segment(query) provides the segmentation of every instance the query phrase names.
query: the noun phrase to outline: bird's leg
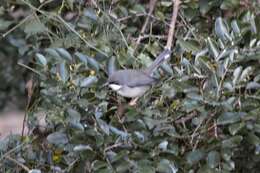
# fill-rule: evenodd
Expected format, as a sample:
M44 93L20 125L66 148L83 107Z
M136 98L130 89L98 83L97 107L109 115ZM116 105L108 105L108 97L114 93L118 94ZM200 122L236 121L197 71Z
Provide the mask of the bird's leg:
M130 107L131 106L135 106L137 103L138 97L137 97L133 99L129 102Z

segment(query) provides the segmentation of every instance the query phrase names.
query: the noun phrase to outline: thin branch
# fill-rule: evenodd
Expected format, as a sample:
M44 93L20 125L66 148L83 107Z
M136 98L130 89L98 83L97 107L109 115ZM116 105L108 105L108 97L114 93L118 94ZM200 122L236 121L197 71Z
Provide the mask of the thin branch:
M6 159L10 161L11 161L19 166L26 171L29 172L30 170L27 166L23 164L9 156L5 156Z
M194 37L195 39L199 41L200 40L196 34L194 32L194 27L186 21L184 16L180 13L179 14L180 19L183 21L184 26L188 28L188 29Z
M167 39L167 35L155 35L145 34L141 36L141 40L147 39L148 38L161 39L165 39L166 40ZM136 38L131 38L129 39L136 40L140 37Z
M174 3L173 8L173 12L171 20L170 28L169 30L167 42L166 47L167 49L171 49L172 45L173 38L175 29L176 22L179 8L180 2L180 0L173 0Z
M32 9L38 12L51 19L61 23L67 28L79 37L86 45L100 53L106 56L108 55L103 51L97 48L91 44L78 33L75 29L71 27L69 23L68 23L60 16L56 14L46 14L46 12L44 12L44 11L37 8L30 3L25 0L20 0L27 5Z
M148 15L143 26L142 27L140 34L136 42L136 44L134 49L135 51L138 47L138 45L139 45L143 35L145 32L147 26L150 19L150 17L152 14L154 10L157 0L150 0L149 6L149 10Z
M6 32L3 34L2 35L3 39L5 37L12 32L18 28L28 20L33 14L31 14L27 16L23 19L17 24L10 29ZM39 10L47 4L53 1L54 0L49 0L45 2L40 5L37 9L39 9Z
M104 150L104 154L109 150L111 150L115 148L117 148L123 145L123 143L119 142L121 143L116 143L112 145L105 148Z
M0 163L3 159L4 161L4 158L14 152L16 152L16 150L20 149L20 148L29 143L27 140L26 142L24 142L11 149L5 153L0 157ZM38 138L36 137L34 137L30 142L31 143L32 142L36 139Z
M27 120L28 116L26 115L28 115L28 111L31 101L31 100L33 93L33 84L34 86L33 82L33 79L29 79L31 80L27 81L26 85L27 95L27 101L25 110L26 110L24 114L24 117L22 127L22 137L24 137L24 134Z
M17 24L3 34L2 35L3 39L5 37L12 32L18 28L28 20L28 19L33 15L31 14L27 16Z
M27 69L28 69L37 74L40 76L43 76L43 74L42 74L38 71L20 62L17 63L17 64Z
M196 116L197 116L197 112L195 111L192 112L186 116L178 119L174 121L174 122L178 124L181 123L185 123L190 120Z
M170 26L169 22L168 24L167 21L161 19L151 14L150 16L148 13L137 13L132 15L131 14L127 16L122 17L117 19L116 17L115 19L118 23L119 21L119 23L132 18L137 17L148 16L153 19L163 23L164 24L168 26ZM111 17L113 17L112 15Z
M104 10L102 10L94 0L92 0L92 2L95 6L97 9L98 7L98 9L110 22L119 32L124 42L126 47L129 48L127 41L124 35L121 30L116 24Z

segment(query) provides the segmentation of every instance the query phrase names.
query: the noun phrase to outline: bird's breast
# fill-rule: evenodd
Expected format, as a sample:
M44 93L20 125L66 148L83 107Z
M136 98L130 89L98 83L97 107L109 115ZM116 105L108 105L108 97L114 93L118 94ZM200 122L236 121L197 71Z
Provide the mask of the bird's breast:
M133 98L142 96L150 87L151 86L139 86L135 87L121 86L123 87L118 90L117 91L118 94L125 97Z
M123 87L121 85L113 84L109 84L109 86L112 90L117 91Z

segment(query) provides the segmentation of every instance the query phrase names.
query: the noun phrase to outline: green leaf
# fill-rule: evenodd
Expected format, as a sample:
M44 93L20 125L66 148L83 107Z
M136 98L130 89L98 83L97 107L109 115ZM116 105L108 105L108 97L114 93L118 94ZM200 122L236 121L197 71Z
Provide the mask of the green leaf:
M180 44L181 48L182 48L186 51L189 52L193 52L191 53L195 54L200 51L200 48L198 43L194 40L185 40L185 41L182 39L178 39L178 43Z
M93 151L93 150L89 145L85 145L79 144L81 145L76 145L73 149L73 151L80 152L87 150L89 150Z
M203 151L198 149L198 150L191 151L186 155L186 159L188 163L188 164L192 165L197 164L200 160L204 158L205 154Z
M204 15L210 11L213 7L217 6L217 1L215 0L210 1L206 0L199 0L199 4L200 14L201 12L203 16Z
M72 61L72 57L68 51L63 48L56 48L57 52L61 55L60 56L68 60Z
M158 162L156 170L161 173L176 173L178 172L178 168L176 167L174 163L166 159L161 159L159 163Z
M8 27L14 22L12 21L8 21L1 18L0 19L0 31L4 31L4 30L8 29Z
M144 9L143 5L136 3L133 8L132 10L131 8L131 12L136 13L146 13L145 8Z
M41 170L37 169L31 169L31 171L30 169L28 173L41 173Z
M45 26L41 21L36 18L31 18L31 19L26 22L25 21L24 28L24 32L28 34L29 36L32 35L38 34L41 33L48 31L47 30Z
M161 5L167 7L173 6L172 5L173 2L169 1L161 1Z
M93 21L97 21L98 17L95 11L91 8L88 8L84 10L83 15L93 20Z
M238 7L240 2L240 0L224 0L221 5L220 8L224 10L232 10L234 8Z
M167 83L165 83L164 85L163 83L161 90L162 88L162 95L165 97L167 97L171 99L175 97L173 96L175 96L177 92L175 88L171 86Z
M162 66L160 66L163 71L170 76L174 75L173 74L173 71L170 65L167 61L165 61L160 65Z
M79 59L79 60L85 64L87 67L88 62L87 58L84 54L77 52L75 54Z
M208 37L207 40L207 44L209 49L211 53L214 57L216 60L219 55L219 51L215 45L210 37Z
M110 133L110 129L109 126L106 122L101 119L97 119L97 122L101 130L107 135L111 134Z
M84 79L80 81L80 87L88 87L97 82L98 78L97 80L97 77L93 76L88 76L90 77L84 78Z
M99 63L93 58L87 57L89 66L90 66L90 68L94 69L96 71L100 70L99 69Z
M162 141L158 146L158 148L162 150L162 151L166 151L167 150L168 142L169 141L164 140L166 141Z
M140 54L139 54L137 58L140 60L141 64L145 67L149 67L152 63L152 61L150 57L142 53Z
M253 71L253 68L250 66L249 66L245 68L242 73L240 77L239 81L247 81L249 76Z
M241 74L242 70L242 66L240 66L236 68L233 73L233 82L232 80L233 85L237 85L236 84Z
M113 55L108 61L107 66L107 71L109 76L114 72L117 70L116 65L116 59Z
M68 139L67 135L65 133L59 132L55 132L50 134L47 136L47 141L52 144L57 145L62 145L67 144L69 140Z
M59 60L63 60L62 59L56 50L52 48L48 48L46 49L45 50L45 51L47 54L48 55L55 59Z
M256 146L260 145L260 138L255 134L251 132L249 133L248 134L246 138L247 141L251 144Z
M232 20L231 25L232 29L234 32L235 33L239 35L241 34L241 32L237 22L237 20Z
M96 71L98 71L100 67L98 62L94 59L84 54L77 52L75 54L81 61L85 63L85 66L87 63L89 67Z
M215 22L215 30L216 34L220 39L224 41L228 39L231 40L231 36L230 36L227 28L222 18L220 17L218 17Z
M207 159L207 163L210 168L214 168L218 166L220 162L220 156L218 152L216 151L210 151L208 154Z
M229 130L230 134L235 135L246 125L244 124L246 123L243 122L239 123L233 124L229 126Z
M255 34L257 34L257 29L255 21L255 15L253 14L251 14L250 19L251 31Z
M61 78L62 81L65 82L69 79L69 74L68 70L66 66L66 62L64 61L58 65L59 74Z
M241 136L236 136L232 137L222 141L222 147L225 148L233 148L239 145L243 139L243 137Z
M67 121L73 128L81 130L84 130L84 128L82 124L80 122L81 118L81 114L77 111L75 109L69 108L68 107L67 112L68 116L66 120L67 120Z
M138 172L142 173L140 172L150 173L154 173L156 172L154 167L152 166L152 162L147 160L141 160L137 162L138 167L137 172Z
M230 124L240 121L242 115L244 115L243 113L233 112L224 112L223 114L218 117L217 122L218 125L223 125Z
M36 53L36 56L37 60L41 65L46 66L47 65L47 61L45 57L41 54L40 53Z
M256 82L250 82L246 85L246 89L259 89L260 88L260 84Z

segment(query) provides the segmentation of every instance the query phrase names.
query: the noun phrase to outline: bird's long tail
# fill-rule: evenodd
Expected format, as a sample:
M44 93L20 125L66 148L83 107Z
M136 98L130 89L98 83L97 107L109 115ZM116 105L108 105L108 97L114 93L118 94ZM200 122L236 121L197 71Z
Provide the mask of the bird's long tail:
M171 51L170 49L166 49L160 54L159 55L151 65L146 69L145 70L146 73L148 74L152 74L155 69L161 65L161 63L162 63L169 58L170 58Z

